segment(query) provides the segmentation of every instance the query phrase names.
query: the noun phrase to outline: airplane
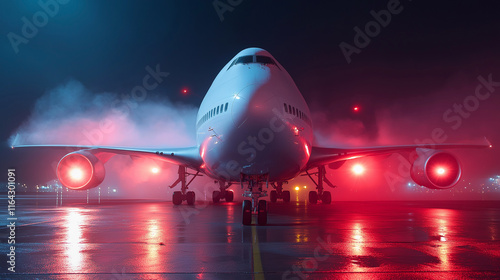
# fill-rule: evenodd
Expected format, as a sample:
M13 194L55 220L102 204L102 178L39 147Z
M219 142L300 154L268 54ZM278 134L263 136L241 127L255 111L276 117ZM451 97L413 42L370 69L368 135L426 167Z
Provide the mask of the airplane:
M267 189L272 188L269 194L270 201L275 202L279 199L290 202L290 192L283 189L283 184L304 173L313 181L317 189L308 193L311 204L320 201L325 204L331 204L331 193L325 190L325 184L334 187L326 176L326 167L337 169L347 161L361 157L413 152L416 157L410 158L412 179L418 184L433 189L447 189L457 184L462 173L458 159L450 153L442 150L458 148L481 148L492 147L489 142L477 144L458 144L410 145L344 148L313 146L313 125L309 108L293 80L283 66L266 50L259 48L248 48L241 51L224 66L214 80L200 105L196 120L196 146L179 148L137 148L93 146L41 145L17 145L12 148L29 147L75 148L60 160L56 169L57 176L62 185L75 190L85 190L97 187L104 180L105 174L104 164L115 154L149 158L178 165L178 177L171 188L181 182L181 189L173 193L173 204L178 205L185 201L190 205L195 204L195 193L187 189L200 172L219 183L219 190L213 192L212 199L214 203L224 200L229 202L234 200L233 192L228 189L233 183L239 183L243 191L242 220L243 225L251 225L253 215L257 216L257 225L267 225L268 202L260 198L268 196Z

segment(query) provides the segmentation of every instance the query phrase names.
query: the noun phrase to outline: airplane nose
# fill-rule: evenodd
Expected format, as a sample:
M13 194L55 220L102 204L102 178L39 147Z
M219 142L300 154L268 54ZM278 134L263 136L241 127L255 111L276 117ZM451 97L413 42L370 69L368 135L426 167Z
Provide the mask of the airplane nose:
M232 104L231 109L231 116L233 120L235 126L238 128L245 124L249 119L259 117L264 117L266 113L270 111L269 105L276 96L265 87L266 86L256 84L252 84L245 87L234 95Z

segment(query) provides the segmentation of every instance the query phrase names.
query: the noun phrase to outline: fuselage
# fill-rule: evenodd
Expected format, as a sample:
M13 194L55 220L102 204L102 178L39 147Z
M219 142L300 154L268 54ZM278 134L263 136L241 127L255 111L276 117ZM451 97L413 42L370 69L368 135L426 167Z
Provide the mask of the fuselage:
M200 148L200 154L204 162L204 172L214 178L225 181L239 181L241 174L250 175L268 175L269 182L285 181L295 177L304 169L309 159L313 137L309 108L289 74L267 51L257 48L249 48L240 52L224 66L213 82L201 104L197 117L197 142Z

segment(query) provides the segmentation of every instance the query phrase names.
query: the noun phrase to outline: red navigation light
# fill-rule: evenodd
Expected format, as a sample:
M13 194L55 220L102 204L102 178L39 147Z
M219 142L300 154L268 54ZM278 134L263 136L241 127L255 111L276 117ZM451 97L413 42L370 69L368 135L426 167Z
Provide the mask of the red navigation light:
M353 111L356 112L358 112L360 110L359 106L355 106L354 108L353 106Z
M188 90L187 88L183 88L181 92L182 92L183 95L187 95L189 91Z

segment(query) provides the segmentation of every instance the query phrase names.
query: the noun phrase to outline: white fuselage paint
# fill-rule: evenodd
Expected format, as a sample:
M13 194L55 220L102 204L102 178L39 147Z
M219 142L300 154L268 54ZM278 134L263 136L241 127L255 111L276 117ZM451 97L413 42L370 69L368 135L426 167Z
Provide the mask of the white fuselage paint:
M248 175L269 175L269 182L284 181L294 178L303 170L308 162L313 138L309 108L289 74L267 51L257 48L250 48L242 51L229 61L216 77L201 104L197 118L197 142L200 148L200 154L204 162L204 171L213 178L225 181L239 181L241 173ZM271 57L276 64L250 63L232 64L237 58L247 55ZM293 109L285 111L285 105Z

